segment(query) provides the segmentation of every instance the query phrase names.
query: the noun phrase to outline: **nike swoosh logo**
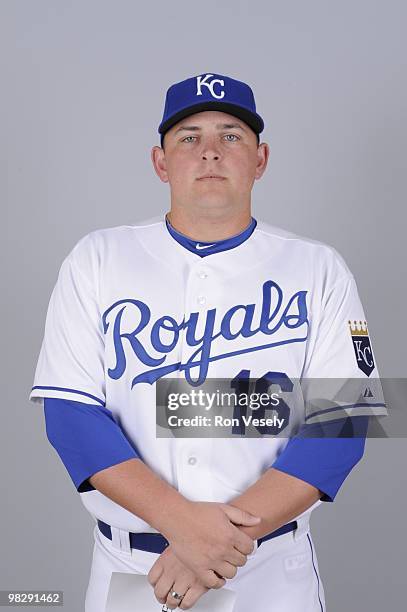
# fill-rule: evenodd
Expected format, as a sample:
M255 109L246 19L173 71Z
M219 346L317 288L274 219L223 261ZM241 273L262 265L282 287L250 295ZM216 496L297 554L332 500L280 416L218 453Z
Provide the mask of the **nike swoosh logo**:
M196 245L196 249L201 250L206 249L210 247L214 246L214 244L206 245L200 245L198 242Z

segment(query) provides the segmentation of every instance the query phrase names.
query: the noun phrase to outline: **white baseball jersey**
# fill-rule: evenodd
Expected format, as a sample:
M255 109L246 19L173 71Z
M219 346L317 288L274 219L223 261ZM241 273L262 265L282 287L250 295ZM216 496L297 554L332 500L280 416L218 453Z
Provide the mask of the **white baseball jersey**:
M235 247L203 258L185 248L170 235L163 215L134 225L125 225L94 231L81 238L63 262L49 303L43 340L30 399L40 401L45 397L62 398L106 406L147 465L190 500L226 502L245 490L269 468L287 444L288 438L267 437L226 439L194 438L156 438L156 382L163 377L182 377L196 384L208 378L234 379L243 370L248 371L251 379L261 378L270 372L281 373L290 380L327 378L362 379L370 387L378 374L354 277L337 251L324 243L302 237L260 221L248 239ZM134 532L156 530L96 490L81 493L82 502L91 514L111 525ZM378 384L369 399L354 398L353 402L313 411L317 418L334 419L341 415L387 414ZM299 427L307 418L305 401L297 395L292 418Z

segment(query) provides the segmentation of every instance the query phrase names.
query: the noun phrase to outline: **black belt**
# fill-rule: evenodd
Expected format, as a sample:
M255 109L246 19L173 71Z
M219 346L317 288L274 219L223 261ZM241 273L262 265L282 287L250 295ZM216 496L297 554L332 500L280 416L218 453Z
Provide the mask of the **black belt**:
M130 546L131 548L161 554L169 544L168 540L160 533L135 533L129 532ZM295 530L298 526L297 521L293 521L262 537L257 540L258 548L261 544L261 543L284 534ZM97 519L98 526L103 535L112 541L112 536L111 527L102 521Z

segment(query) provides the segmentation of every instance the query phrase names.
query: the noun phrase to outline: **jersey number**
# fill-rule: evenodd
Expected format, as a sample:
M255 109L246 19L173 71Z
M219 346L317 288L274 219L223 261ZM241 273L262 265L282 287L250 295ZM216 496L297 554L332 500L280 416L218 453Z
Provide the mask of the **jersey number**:
M283 419L283 425L280 429L277 425L260 425L255 427L261 435L276 435L285 429L289 423L290 407L280 398L277 406L261 406L253 411L253 417L263 419L274 415L269 412L276 414L279 419ZM272 372L270 371L255 381L254 394L266 394L271 385L277 385L282 392L291 392L293 389L293 384L287 374L280 372ZM232 380L231 387L235 390L237 397L242 394L250 398L249 388L250 386L250 370L241 370L237 376ZM239 421L239 425L232 425L232 434L244 435L246 427L241 415L247 416L248 406L237 403L234 407L233 417Z

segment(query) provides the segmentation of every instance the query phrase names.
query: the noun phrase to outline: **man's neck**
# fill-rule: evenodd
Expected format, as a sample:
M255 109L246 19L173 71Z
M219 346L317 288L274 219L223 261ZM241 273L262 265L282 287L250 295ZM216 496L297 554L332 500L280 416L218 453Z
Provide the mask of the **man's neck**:
M244 231L250 224L252 219L250 211L243 211L230 218L213 218L193 216L186 217L184 214L172 210L165 216L175 230L194 240L205 242L218 241L226 239L236 235Z

